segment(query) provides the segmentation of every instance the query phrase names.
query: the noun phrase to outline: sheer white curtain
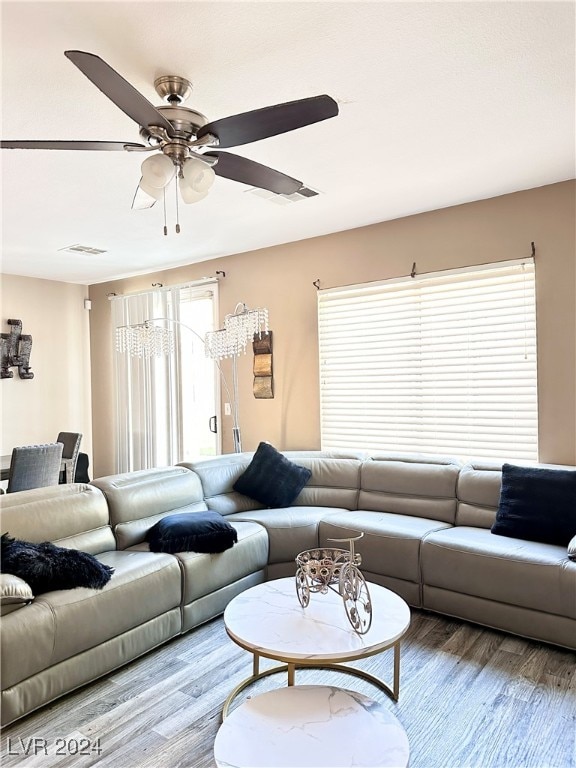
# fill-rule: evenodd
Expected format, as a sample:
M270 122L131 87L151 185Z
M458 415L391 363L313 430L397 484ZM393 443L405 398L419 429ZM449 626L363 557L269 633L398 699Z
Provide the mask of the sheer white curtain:
M115 412L116 433L115 440L116 472L123 472L172 464L204 455L212 455L219 451L220 441L209 425L216 422L217 404L219 400L219 378L214 362L205 358L203 339L206 332L214 329L217 319L217 283L181 286L112 298L112 307L114 342L117 328L156 319L155 326L169 328L174 336L174 351L169 355L157 357L132 357L125 353L115 352L116 407Z
M158 357L133 357L115 352L116 376L116 472L122 472L173 464L179 460L182 444L179 348L177 344L173 355ZM117 327L142 323L146 320L161 317L179 320L179 288L132 295L113 297L112 304L114 333Z

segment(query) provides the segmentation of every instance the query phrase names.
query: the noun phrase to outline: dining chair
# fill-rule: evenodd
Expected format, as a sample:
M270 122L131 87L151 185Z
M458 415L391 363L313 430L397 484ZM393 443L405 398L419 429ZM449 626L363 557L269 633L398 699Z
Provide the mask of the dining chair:
M57 438L57 442L63 444L62 458L72 460L66 464L66 470L61 472L60 483L71 483L75 481L75 473L79 450L82 437L82 433L60 432Z
M74 478L74 483L90 483L89 468L89 458L87 454L79 451Z
M59 484L60 471L63 445L57 442L49 444L15 447L12 452L7 491L9 493Z

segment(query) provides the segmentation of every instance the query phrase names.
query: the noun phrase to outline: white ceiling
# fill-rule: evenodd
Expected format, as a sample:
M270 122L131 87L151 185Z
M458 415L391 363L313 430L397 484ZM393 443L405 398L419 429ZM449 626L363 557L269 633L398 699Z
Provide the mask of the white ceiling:
M218 177L207 199L180 209L181 235L174 234L174 208L168 207L169 237L163 236L162 206L139 212L130 209L143 157L139 153L2 150L3 273L89 284L305 238L565 180L575 176L575 4L567 2L86 2L66 2L3 2L2 11L2 138L139 141L138 127L111 102L62 54L69 48L98 54L156 105L160 104L152 83L161 74L179 74L193 81L194 91L187 105L214 119L286 101L326 93L339 101L340 116L306 128L238 148L238 153L291 175L322 193L316 198L283 207L250 194L244 185ZM107 250L100 256L66 253L58 250L75 243Z

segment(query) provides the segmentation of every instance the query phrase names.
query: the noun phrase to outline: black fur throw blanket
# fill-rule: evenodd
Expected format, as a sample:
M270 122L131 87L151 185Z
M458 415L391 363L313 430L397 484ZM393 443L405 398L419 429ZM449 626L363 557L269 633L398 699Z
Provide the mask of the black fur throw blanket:
M101 589L109 582L115 569L98 561L94 556L81 551L59 547L49 542L33 543L16 539L6 533L1 536L1 549L0 572L14 574L27 582L35 595L50 591L85 587Z

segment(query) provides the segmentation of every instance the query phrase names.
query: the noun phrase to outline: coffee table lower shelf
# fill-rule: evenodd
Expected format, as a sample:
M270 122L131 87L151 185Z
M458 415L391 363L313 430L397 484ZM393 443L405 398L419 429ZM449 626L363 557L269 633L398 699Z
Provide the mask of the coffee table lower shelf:
M394 669L392 686L370 673L347 664L336 662L321 662L314 660L308 663L304 659L297 662L274 658L277 660L286 662L261 671L260 670L260 654L253 652L253 674L238 684L231 692L225 700L222 711L222 720L227 717L230 707L235 698L244 690L259 680L271 675L287 671L287 685L290 687L295 685L295 669L328 669L352 675L371 683L380 689L395 702L398 702L399 692L400 658L400 642L396 642L391 646L394 650Z
M233 711L220 727L215 740L214 755L217 768L314 768L343 768L354 765L375 768L406 768L409 761L409 745L407 736L401 724L384 705L358 693L330 686L295 686L276 689L248 699Z

